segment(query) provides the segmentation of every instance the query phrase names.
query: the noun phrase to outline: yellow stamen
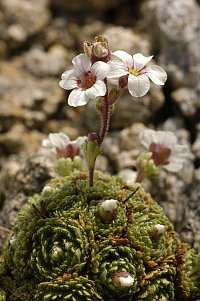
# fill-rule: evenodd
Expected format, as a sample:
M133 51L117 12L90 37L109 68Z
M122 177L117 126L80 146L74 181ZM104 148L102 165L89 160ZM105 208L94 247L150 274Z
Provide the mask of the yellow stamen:
M135 76L138 76L139 74L140 73L136 70L131 68L128 69L129 73L130 73Z

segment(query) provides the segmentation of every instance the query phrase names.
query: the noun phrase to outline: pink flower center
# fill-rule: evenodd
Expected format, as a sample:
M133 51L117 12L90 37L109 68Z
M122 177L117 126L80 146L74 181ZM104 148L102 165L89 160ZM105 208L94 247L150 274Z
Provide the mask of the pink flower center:
M77 84L79 88L88 89L92 87L95 84L96 80L96 76L90 71L86 71L88 72L85 72L83 76L79 77L77 81Z
M74 157L79 155L80 151L80 147L75 143L71 143L73 144L69 144L64 148L56 148L56 153L58 158L69 158L74 159Z
M161 144L151 143L150 148L149 146L149 151L152 152L152 159L153 159L156 166L160 165L164 165L168 164L168 159L170 155L171 151L170 149L165 146Z

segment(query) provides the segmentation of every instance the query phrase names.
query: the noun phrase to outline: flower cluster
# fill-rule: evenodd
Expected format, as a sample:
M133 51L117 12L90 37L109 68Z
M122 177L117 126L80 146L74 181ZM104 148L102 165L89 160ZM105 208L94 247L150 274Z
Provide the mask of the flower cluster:
M43 146L50 148L56 154L58 158L69 158L72 160L79 155L81 145L88 168L89 176L89 185L93 187L93 176L96 159L100 152L101 146L109 127L110 117L114 110L114 106L122 91L126 88L133 97L142 97L147 93L150 87L150 80L157 85L164 85L167 79L167 75L163 68L156 65L148 65L154 56L145 56L140 53L132 55L120 50L111 53L106 37L101 36L97 36L94 42L84 42L84 52L76 56L72 59L73 68L64 72L59 85L66 90L72 90L69 96L68 101L69 105L74 107L86 105L89 100L95 100L97 112L100 119L100 127L99 132L90 132L87 137L81 137L74 141L70 141L69 137L63 133L49 134L49 137L43 141ZM165 132L149 130L145 130L140 135L141 142L147 148L147 152L142 154L137 158L136 163L137 172L136 181L141 182L147 176L157 176L161 167L171 172L177 172L182 168L183 164L188 157L189 150L187 146L179 145L174 134L170 132ZM70 170L71 166L76 167L76 163L63 159L56 165L60 175L66 174L66 169Z
M148 91L150 87L150 78L156 85L164 85L167 78L166 72L160 67L156 65L147 66L153 56L146 57L140 53L135 54L132 56L124 51L116 51L112 53L108 50L108 46L106 41L98 41L98 39L91 45L85 44L85 53L80 54L73 58L72 63L73 65L73 69L63 72L60 84L61 87L67 90L73 90L70 94L68 100L69 105L75 107L85 105L90 99L94 100L99 96L105 96L108 92L106 84L106 80L113 79L118 88L123 88L127 86L131 95L135 97L140 97L145 95Z

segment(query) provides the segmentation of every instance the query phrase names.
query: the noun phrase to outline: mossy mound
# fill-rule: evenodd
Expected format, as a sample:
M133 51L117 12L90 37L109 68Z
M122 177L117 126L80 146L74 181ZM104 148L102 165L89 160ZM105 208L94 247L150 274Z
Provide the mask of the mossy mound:
M172 225L166 217L161 208L139 184L127 185L119 178L115 177L105 176L100 173L95 174L94 187L89 187L86 173L75 172L72 176L62 177L51 181L44 189L41 194L30 198L28 203L21 210L18 216L18 220L5 246L0 265L0 300L26 301L33 300L38 301L42 300L101 301L121 300L126 301L140 300L144 301L165 300L189 300L198 296L200 288L199 273L196 273L198 262L198 257L192 249L184 248L177 238ZM102 202L112 199L117 200L117 207L112 216L102 216ZM120 277L127 277L128 274L131 278L133 283L125 285L118 281ZM164 231L156 232L158 224L164 226Z

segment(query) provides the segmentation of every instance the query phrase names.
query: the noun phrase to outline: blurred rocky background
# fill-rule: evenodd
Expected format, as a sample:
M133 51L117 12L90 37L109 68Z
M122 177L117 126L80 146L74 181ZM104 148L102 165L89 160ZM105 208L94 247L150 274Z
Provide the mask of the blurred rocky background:
M180 143L187 143L191 150L191 159L179 174L162 172L159 178L146 181L145 186L163 208L178 232L181 238L200 251L200 1L196 0L77 0L0 0L0 169L0 225L9 228L14 224L17 212L28 196L40 191L47 180L54 176L51 160L45 156L40 147L42 139L46 138L49 132L63 131L73 139L80 135L87 135L88 130L96 129L96 117L94 105L92 101L86 107L74 108L67 106L67 92L61 89L58 84L62 72L69 68L73 57L83 51L82 44L85 40L92 41L96 35L103 34L109 39L112 50L122 49L132 54L139 52L148 55L154 54L154 60L168 72L168 80L164 88L152 85L149 93L140 99L135 99L126 94L118 102L116 111L111 121L109 134L106 139L97 165L105 172L122 175L129 182L134 181L135 160L142 149L137 135L146 127L173 131L177 136ZM7 234L0 232L1 238Z

